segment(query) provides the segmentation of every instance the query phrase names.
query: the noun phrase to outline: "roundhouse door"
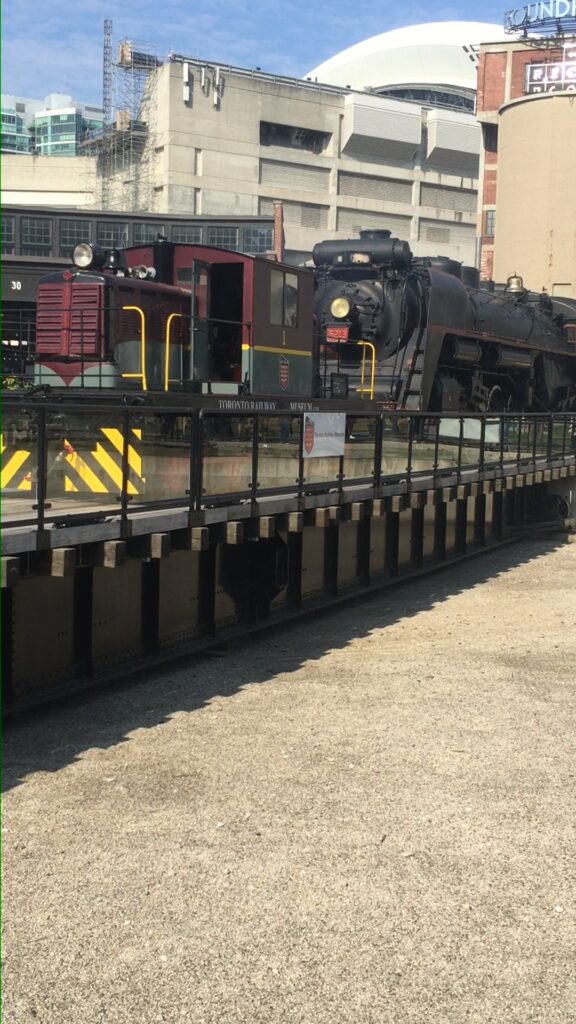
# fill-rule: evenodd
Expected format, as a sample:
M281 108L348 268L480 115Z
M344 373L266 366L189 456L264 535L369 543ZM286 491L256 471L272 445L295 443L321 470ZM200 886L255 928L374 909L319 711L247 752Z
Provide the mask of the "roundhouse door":
M208 381L210 376L211 327L210 322L210 264L195 259L192 264L191 331L192 368L192 379L199 381Z

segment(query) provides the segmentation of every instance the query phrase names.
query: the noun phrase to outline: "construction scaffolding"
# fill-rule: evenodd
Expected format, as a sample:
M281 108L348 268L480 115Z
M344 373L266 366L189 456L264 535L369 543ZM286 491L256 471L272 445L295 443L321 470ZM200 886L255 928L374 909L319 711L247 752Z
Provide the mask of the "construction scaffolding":
M99 155L102 187L102 209L133 211L154 210L154 194L152 170L156 132L157 105L156 100L156 72L161 63L153 49L149 44L123 39L114 46L112 39L112 22L108 18L104 24L103 69L103 94L104 124L102 134L92 137L87 148Z

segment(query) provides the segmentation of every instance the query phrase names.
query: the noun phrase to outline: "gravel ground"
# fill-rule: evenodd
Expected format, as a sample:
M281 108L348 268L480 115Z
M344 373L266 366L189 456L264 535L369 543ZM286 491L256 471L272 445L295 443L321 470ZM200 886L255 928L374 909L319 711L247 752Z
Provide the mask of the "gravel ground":
M5 1024L181 1024L423 1024L576 1022L575 832L576 546L543 539L505 550L248 642L233 655L198 658L147 678L53 707L8 726L5 736Z

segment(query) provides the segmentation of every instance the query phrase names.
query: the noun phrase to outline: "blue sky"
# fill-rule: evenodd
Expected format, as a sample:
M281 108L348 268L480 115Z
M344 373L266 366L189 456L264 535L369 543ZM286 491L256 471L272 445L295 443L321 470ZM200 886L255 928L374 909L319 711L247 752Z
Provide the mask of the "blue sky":
M467 0L457 3L414 0L362 4L353 0L126 0L121 4L106 0L78 0L74 3L56 3L52 0L3 0L2 48L3 52L2 92L42 99L48 92L64 92L81 101L100 103L102 90L102 29L104 18L112 17L114 39L126 38L151 44L160 58L171 51L282 74L300 76L335 53L367 37L397 27L430 21L471 20L501 23L504 9L512 4Z

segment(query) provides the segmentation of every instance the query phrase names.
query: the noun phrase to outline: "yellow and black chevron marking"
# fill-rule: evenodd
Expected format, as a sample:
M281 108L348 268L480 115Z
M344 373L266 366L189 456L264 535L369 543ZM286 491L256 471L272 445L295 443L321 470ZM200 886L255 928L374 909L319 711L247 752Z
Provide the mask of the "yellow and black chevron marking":
M0 438L1 460L1 486L2 490L10 488L20 491L32 491L32 454L29 450L5 444L4 436L2 434Z
M97 493L118 495L122 489L122 460L124 445L122 432L118 428L100 427L100 436L92 450L78 449L65 438L59 459L63 462L64 476L64 488L66 492ZM143 493L144 481L142 474L142 458L139 450L142 433L140 429L132 428L133 442L128 445L128 463L129 467L127 489L128 494L135 495Z

